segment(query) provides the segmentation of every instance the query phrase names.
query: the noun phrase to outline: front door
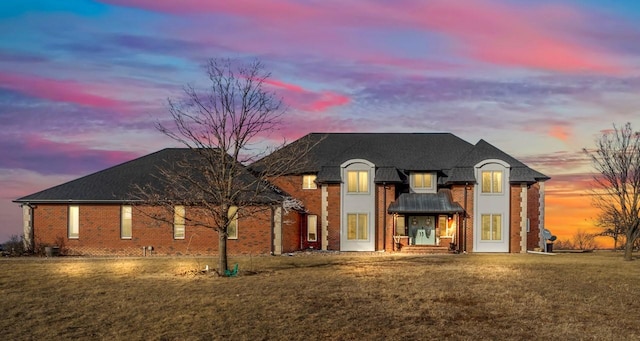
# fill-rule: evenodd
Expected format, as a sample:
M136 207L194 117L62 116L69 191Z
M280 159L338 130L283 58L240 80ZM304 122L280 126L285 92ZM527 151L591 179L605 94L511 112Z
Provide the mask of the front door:
M411 237L411 243L415 245L436 245L435 220L434 216L408 216L409 234L410 239Z

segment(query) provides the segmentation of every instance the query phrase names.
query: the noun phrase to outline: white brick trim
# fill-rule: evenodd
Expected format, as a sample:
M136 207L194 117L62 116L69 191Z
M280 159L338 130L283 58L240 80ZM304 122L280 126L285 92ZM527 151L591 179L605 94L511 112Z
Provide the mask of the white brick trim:
M274 218L273 216L274 222L274 255L282 255L282 207L276 207L274 211Z
M545 239L544 241L543 232L545 228L545 184L542 180L537 184L539 184L539 215L538 219L539 223L539 245L542 250L546 250Z
M321 187L321 245L321 249L326 251L328 248L328 187L325 183Z
M527 184L522 183L521 186L521 190L520 197L521 195L520 215L521 221L520 225L521 229L520 233L521 239L520 246L521 248L520 253L527 253L527 227L528 205L528 191Z

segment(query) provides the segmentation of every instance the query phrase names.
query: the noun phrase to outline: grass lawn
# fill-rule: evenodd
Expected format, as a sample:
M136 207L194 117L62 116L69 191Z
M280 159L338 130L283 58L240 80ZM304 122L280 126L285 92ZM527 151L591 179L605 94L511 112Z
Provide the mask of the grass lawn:
M4 340L36 339L184 340L237 339L257 340L358 339L457 339L461 340L586 339L609 340L640 339L640 301L637 297L640 277L640 262L624 262L620 253L603 252L586 254L561 254L550 256L529 254L507 255L449 255L429 256L374 254L322 254L269 257L231 257L229 265L239 263L240 275L230 279L196 271L217 264L214 258L18 258L0 259L0 338Z

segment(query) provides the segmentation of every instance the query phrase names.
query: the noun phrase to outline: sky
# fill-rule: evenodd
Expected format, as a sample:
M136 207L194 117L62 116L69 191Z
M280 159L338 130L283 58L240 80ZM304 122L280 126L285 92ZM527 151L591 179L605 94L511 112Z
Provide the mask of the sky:
M582 149L594 147L597 136L627 122L640 130L640 2L592 0L480 0L458 1L436 0L308 0L181 0L4 0L0 2L0 241L22 233L20 207L12 200L176 144L154 128L154 122L168 118L167 98L181 98L183 86L206 84L203 66L209 58L230 58L241 61L260 60L272 75L266 89L281 96L288 109L276 139L293 140L311 132L450 132L473 144L482 138L551 178L546 184L546 227L560 238L569 238L578 230L593 231L598 212L592 208L589 193L593 171Z

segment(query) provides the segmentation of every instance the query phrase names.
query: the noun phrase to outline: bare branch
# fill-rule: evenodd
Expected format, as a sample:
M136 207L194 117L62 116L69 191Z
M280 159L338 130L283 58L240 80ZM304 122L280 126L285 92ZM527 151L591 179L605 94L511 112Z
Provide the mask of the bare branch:
M267 164L263 164L260 172L249 172L243 163L252 162L266 155L272 150L252 150L252 146L260 135L278 129L284 111L281 99L265 89L265 81L270 75L259 60L242 66L229 59L211 59L205 66L210 87L202 90L189 85L184 87L182 97L166 101L171 119L168 123L156 123L157 130L188 148L179 159L169 160L159 170L156 185L135 188L137 201L149 206L162 207L165 212L173 212L175 205L183 205L204 214L186 214L190 224L208 227L216 230L219 234L219 245L220 259L218 272L227 270L226 241L229 227L236 213L241 215L268 209L275 205L284 205L285 210L303 210L301 203L296 202L268 181L296 168L309 150L302 148L290 148L289 152ZM170 220L173 216L166 213L159 219Z
M601 210L601 222L614 228L609 228L616 241L618 233L622 233L626 236L625 253L625 259L631 260L634 242L640 237L640 133L633 131L630 123L626 123L623 127L614 126L613 131L606 132L596 140L596 146L595 150L584 149L584 153L590 157L594 168L598 173L594 178L595 187L594 191L600 195L594 195L594 205Z

